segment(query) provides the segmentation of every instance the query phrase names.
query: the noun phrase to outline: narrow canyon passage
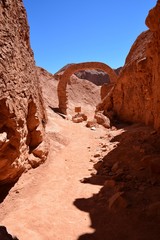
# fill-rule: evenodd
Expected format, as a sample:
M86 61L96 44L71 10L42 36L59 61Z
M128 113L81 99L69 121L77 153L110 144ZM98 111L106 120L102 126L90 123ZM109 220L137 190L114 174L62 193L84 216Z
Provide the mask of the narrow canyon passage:
M26 240L30 239L39 240L120 240L126 239L133 240L158 240L160 235L160 216L159 212L160 206L159 199L160 197L159 172L159 133L151 128L140 124L124 125L117 129L115 127L108 129L98 126L94 131L86 127L85 122L76 124L69 120L63 119L49 108L48 113L49 120L46 129L50 143L50 151L47 161L42 165L23 174L19 180L15 185L1 204L0 211L0 224L6 226L9 232L13 233L21 240Z
M101 186L81 183L82 178L89 177L93 167L93 162L90 162L92 155L100 149L100 143L107 130L100 127L93 131L85 126L83 123L77 124L65 120L59 117L54 113L50 113L47 129L50 140L50 151L47 162L36 169L31 170L23 175L12 189L1 205L0 214L1 225L5 225L9 230L19 237L20 240L32 239L36 240L48 240L52 239L59 240L76 240L82 234L95 231L90 226L91 224L89 214L79 210L73 204L76 199L81 198L88 198L99 191L100 187Z

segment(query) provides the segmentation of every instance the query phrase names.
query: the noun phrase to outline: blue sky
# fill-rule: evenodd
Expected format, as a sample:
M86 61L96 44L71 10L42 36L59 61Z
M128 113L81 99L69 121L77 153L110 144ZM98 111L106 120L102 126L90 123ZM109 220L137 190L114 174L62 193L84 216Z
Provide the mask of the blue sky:
M145 19L150 9L156 4L156 0L73 0L47 0L43 1L35 0L23 0L25 6L27 11L29 26L30 24L30 36L31 46L34 52L36 65L40 66L52 73L54 73L68 63L75 63L89 61L98 61L106 63L113 68L116 68L123 65L131 46L139 34L147 29L145 25Z

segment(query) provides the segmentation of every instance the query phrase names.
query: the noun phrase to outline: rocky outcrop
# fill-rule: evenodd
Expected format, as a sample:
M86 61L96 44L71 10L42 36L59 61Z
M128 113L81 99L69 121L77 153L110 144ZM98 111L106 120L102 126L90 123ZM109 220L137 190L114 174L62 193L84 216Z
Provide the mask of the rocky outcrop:
M80 71L74 74L78 77L78 78L87 80L93 83L98 86L102 86L103 84L107 85L106 84L110 83L110 78L108 74L106 72L94 69L92 70L86 70ZM117 75L118 75L121 69L121 66L120 68L114 69L113 69Z
M125 121L134 122L142 122L148 125L153 125L156 129L160 127L160 93L159 95L160 87L160 24L159 20L160 12L160 1L157 1L157 6L150 11L146 20L146 23L149 28L149 30L141 34L137 39L133 45L126 59L126 61L118 79L112 94L107 98L105 100L105 104L111 108L111 101L112 103L112 108L116 114L119 118ZM107 103L109 99L109 104Z
M21 0L2 0L0 3L0 22L1 26L0 33L0 43L1 47L0 60L0 76L1 74L0 83L0 183L3 183L16 180L20 175L24 171L28 168L35 167L45 160L47 152L44 145L44 127L46 120L41 93L36 73L34 59L29 40L29 29L26 17L26 13Z
M58 79L59 77L58 91L59 105L59 109L62 113L66 114L67 110L67 92L66 90L68 81L69 81L71 75L82 70L95 69L103 70L105 72L110 76L110 81L112 82L116 82L117 78L117 75L114 70L107 65L103 63L97 62L88 62L84 63L74 64L68 66L64 71L63 73L59 74L58 73L53 76Z
M103 86L101 85L110 83L110 79L109 75L105 72L101 70L99 70L95 68L96 69L86 70L82 70L74 73L74 75L75 75L80 79L88 80L89 81L98 86ZM62 68L56 73L55 74L55 78L56 76L58 80L58 75L62 75L66 69L72 65L74 65L73 62L72 64L68 64L66 65ZM120 67L116 69L113 69L118 76L121 69L121 67Z
M109 77L107 73L99 70L94 69L92 70L86 70L80 71L74 74L78 77L78 78L87 80L93 83L98 86L100 86L104 84L105 83L109 83L110 81Z

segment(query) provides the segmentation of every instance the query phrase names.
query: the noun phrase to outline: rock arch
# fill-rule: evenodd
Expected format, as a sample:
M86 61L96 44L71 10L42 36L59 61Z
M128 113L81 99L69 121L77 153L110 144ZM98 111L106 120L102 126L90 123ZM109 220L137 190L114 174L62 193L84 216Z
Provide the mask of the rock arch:
M111 83L112 82L116 82L117 78L117 75L113 69L104 63L98 62L83 62L85 63L73 64L68 66L64 71L62 75L55 75L56 79L58 77L59 79L58 88L57 88L59 103L59 111L64 114L67 114L67 94L66 87L67 89L67 84L70 78L70 76L76 72L83 70L87 70L94 69L101 70L105 72L109 75Z

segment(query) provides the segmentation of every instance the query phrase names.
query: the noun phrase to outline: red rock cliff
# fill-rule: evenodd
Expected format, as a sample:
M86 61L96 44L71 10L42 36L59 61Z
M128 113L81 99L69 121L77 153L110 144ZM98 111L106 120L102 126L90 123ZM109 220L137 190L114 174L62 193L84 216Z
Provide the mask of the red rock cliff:
M25 9L21 0L0 0L0 45L1 49L0 54L0 182L14 181L26 168L35 167L45 159L46 151L44 148L44 132L45 114L43 108L43 103L36 73L34 59L29 40L29 28L27 22Z
M142 122L148 125L153 125L156 129L160 127L160 1L157 1L156 6L150 11L146 20L146 23L149 28L149 30L141 34L137 39L133 45L126 59L125 65L121 71L120 76L115 86L112 97L113 103L113 109L116 113L120 119L127 121L134 122Z

